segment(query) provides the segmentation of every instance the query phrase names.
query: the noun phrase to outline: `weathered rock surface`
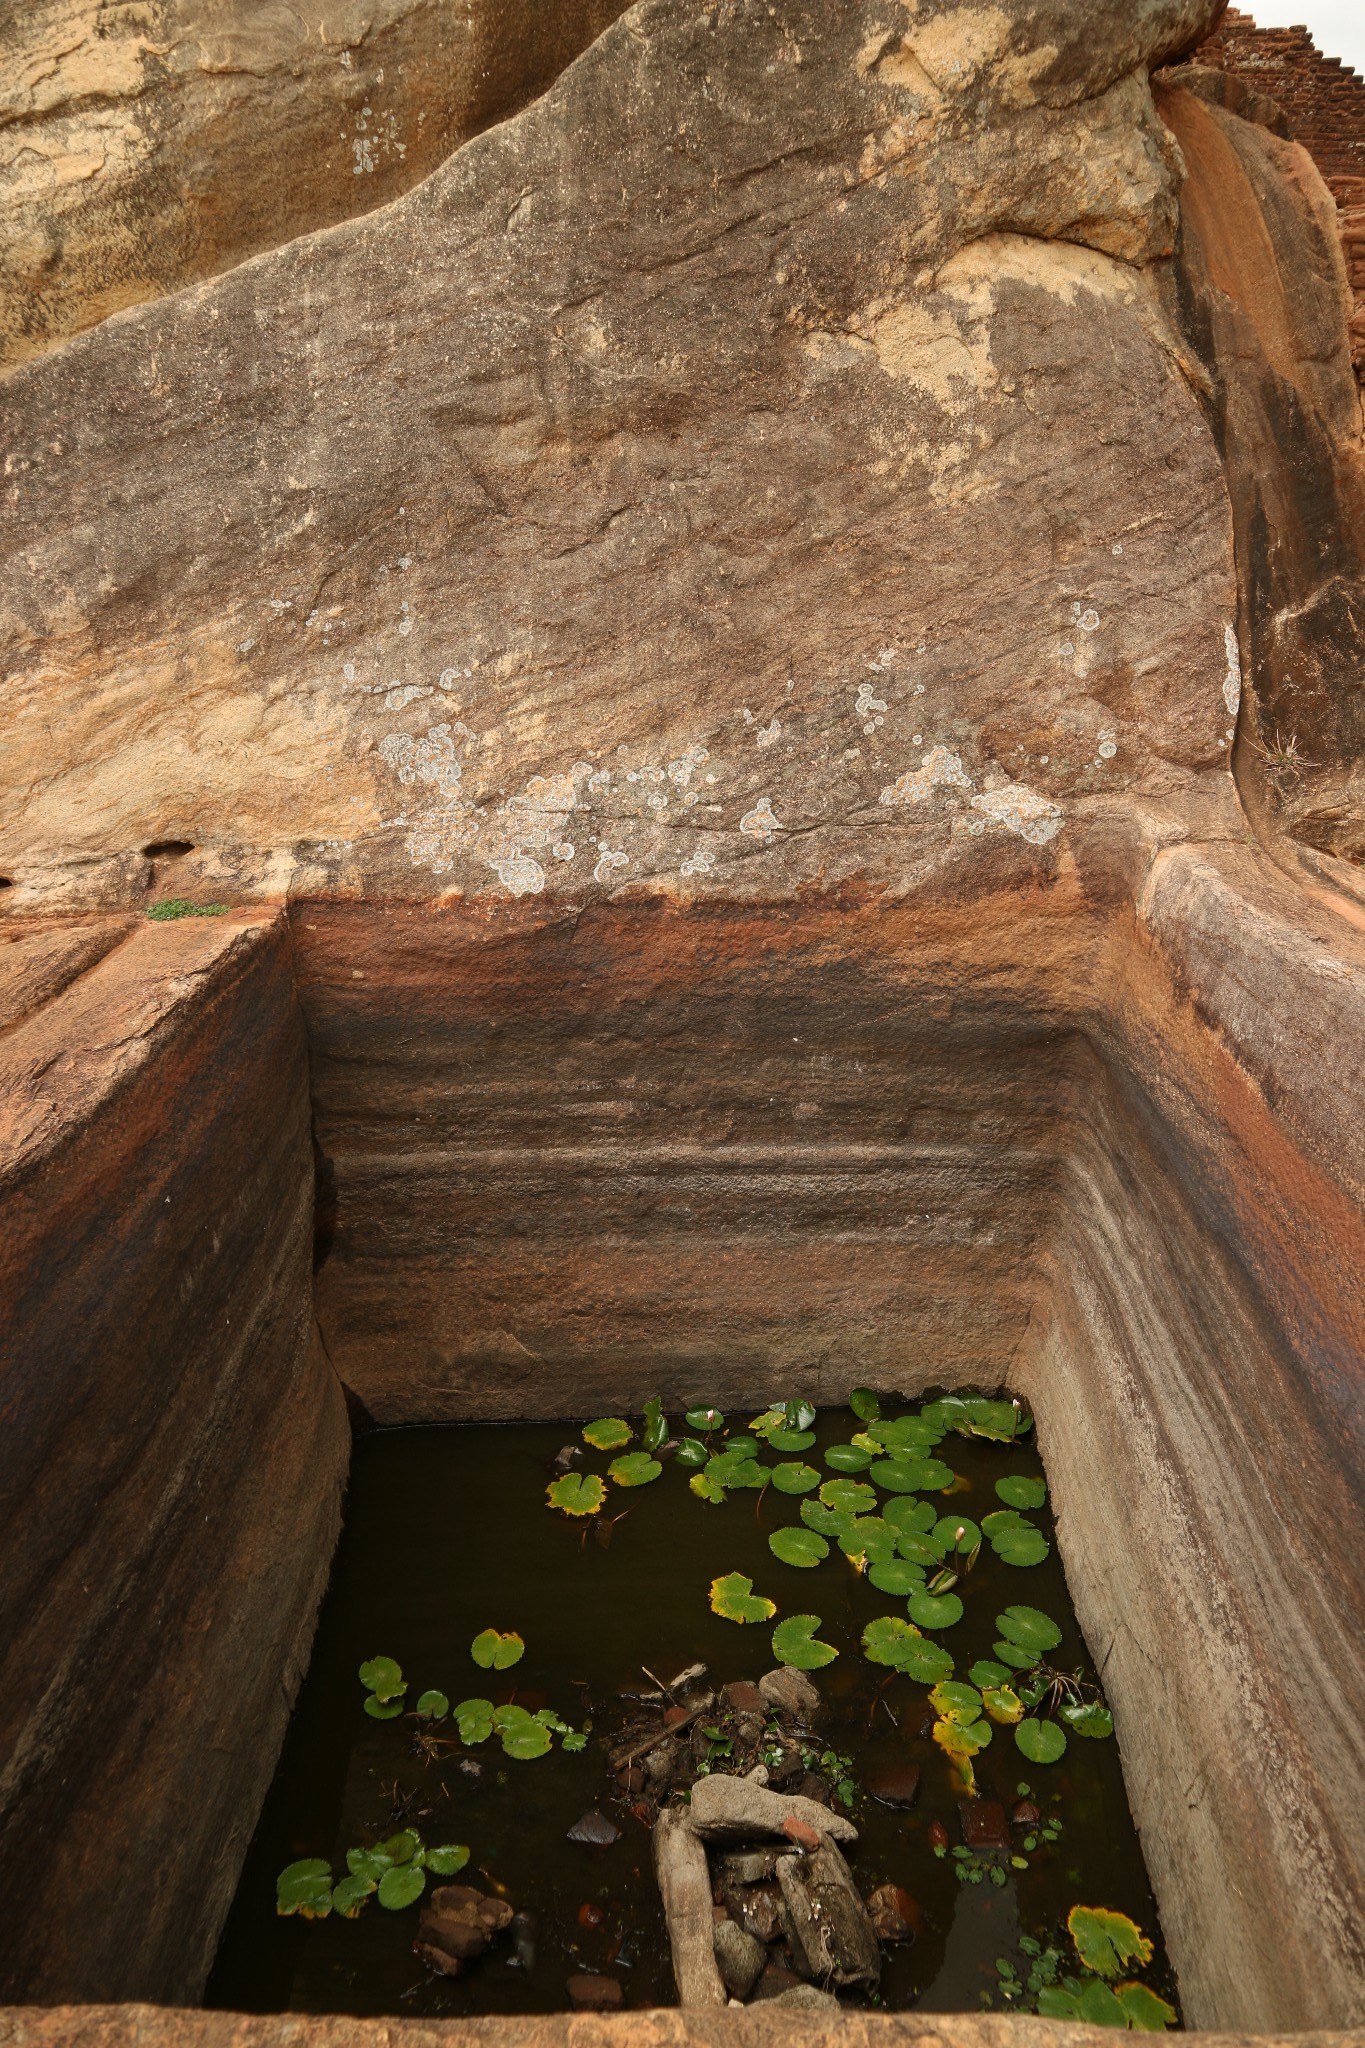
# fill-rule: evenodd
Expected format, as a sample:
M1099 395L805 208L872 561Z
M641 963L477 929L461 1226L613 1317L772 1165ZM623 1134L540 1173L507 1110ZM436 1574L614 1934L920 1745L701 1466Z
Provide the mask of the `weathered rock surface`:
M4 734L1 857L17 905L98 891L128 901L136 850L151 841L191 843L184 873L217 890L385 891L584 902L645 883L681 900L868 883L900 889L1004 866L1055 877L1090 801L1126 791L1173 797L1225 762L1224 642L1235 595L1220 462L1147 271L1174 242L1179 159L1151 104L1145 66L1207 27L1217 0L927 10L810 0L706 6L642 0L523 114L465 145L404 199L101 328L13 374L0 395L8 462L0 631L14 706Z
M0 366L21 360L125 308L212 274L290 238L380 206L421 180L459 143L541 91L620 11L620 0L469 1L457 8L434 0L302 0L236 7L209 0L153 0L113 9L99 0L27 0L0 13Z
M808 1676L792 1667L780 1666L763 1675L758 1684L761 1697L768 1705L792 1716L799 1726L816 1727L821 1716L823 1705L818 1688Z
M349 1438L342 1396L316 1340L309 1297L312 1190L305 1052L282 919L238 918L33 933L28 962L46 964L0 1040L0 1326L3 1330L5 1426L0 1442L0 1995L193 1997L200 1993L304 1667L336 1535ZM131 1858L147 1881L127 1882Z
M732 1919L726 1918L716 1923L713 1938L717 1961L726 1989L732 1996L742 2000L748 1997L767 1962L767 1952L763 1943Z
M753 1779L714 1774L699 1780L692 1789L689 1812L693 1829L708 1841L731 1842L768 1836L782 1836L786 1822L794 1819L838 1841L855 1842L859 1833L853 1823L816 1802L797 1794L772 1792Z
M848 1865L828 1831L817 1837L818 1845L807 1853L778 1859L778 1878L792 1928L807 1970L816 1983L828 1990L830 1986L871 1990L880 1980L881 1961L878 1943L865 1905L854 1884Z
M711 1884L705 1849L685 1812L666 1810L660 1814L653 1833L654 1866L664 1908L680 2005L686 2010L726 2005L726 1991L716 1962Z

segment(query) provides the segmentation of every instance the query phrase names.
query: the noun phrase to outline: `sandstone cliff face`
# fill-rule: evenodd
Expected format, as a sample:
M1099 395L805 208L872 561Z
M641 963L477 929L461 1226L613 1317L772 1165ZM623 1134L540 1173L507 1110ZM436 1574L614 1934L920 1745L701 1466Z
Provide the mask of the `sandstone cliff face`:
M1180 159L1152 106L1144 66L1206 25L1213 0L1159 0L1082 15L1063 4L980 10L649 2L618 23L533 108L461 149L406 199L120 320L17 372L2 390L10 460L0 621L16 711L4 737L4 862L17 906L99 886L127 901L127 860L146 842L188 841L214 887L588 899L643 882L673 893L783 893L817 879L903 883L971 863L1064 858L1069 828L1117 791L1171 799L1227 764L1234 579L1223 471L1146 268L1173 245Z
M510 0L337 0L271 0L245 7L223 0L26 0L0 16L0 368L39 352L113 313L219 271L288 238L373 209L418 182L465 137L514 110L546 85L620 10L620 0Z

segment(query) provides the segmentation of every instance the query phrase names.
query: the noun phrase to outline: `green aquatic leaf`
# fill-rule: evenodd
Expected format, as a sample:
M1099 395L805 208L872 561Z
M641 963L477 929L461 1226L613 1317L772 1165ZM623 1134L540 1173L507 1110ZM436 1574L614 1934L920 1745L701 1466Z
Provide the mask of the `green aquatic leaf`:
M398 1717L403 1711L402 1699L383 1700L374 1694L368 1694L364 1702L364 1710L368 1716L377 1720L386 1720Z
M837 1512L852 1515L864 1513L876 1507L877 1497L874 1488L859 1481L847 1479L837 1479L823 1482L818 1492L822 1504Z
M1041 2016L1072 2020L1092 2025L1126 2029L1129 2024L1125 2011L1111 1988L1095 1977L1082 1984L1079 1980L1068 1979L1060 1986L1042 1987L1038 1994L1038 2009Z
M899 1494L908 1494L932 1488L937 1461L894 1458L878 1461L871 1466L870 1477L877 1485L887 1491Z
M907 1602L907 1610L912 1621L922 1628L941 1629L955 1625L962 1617L964 1610L962 1601L953 1593L935 1595L926 1591L919 1591L910 1595Z
M297 1915L310 1919L325 1918L332 1909L331 1866L323 1859L304 1859L292 1863L281 1871L276 1881L276 1912L282 1917Z
M621 1418L612 1417L595 1420L584 1427L582 1431L583 1440L594 1448L602 1451L619 1449L630 1442L633 1433L628 1424Z
M470 1857L470 1849L464 1844L444 1844L427 1850L426 1868L434 1874L444 1877L454 1876L467 1865Z
M943 1546L945 1559L951 1559L954 1555L964 1558L980 1545L982 1538L979 1526L967 1516L941 1516L934 1526L933 1535Z
M565 1752L574 1753L583 1751L587 1747L588 1738L587 1733L580 1731L575 1731L571 1729L561 1737L561 1747Z
M815 1443L815 1434L810 1431L796 1431L785 1429L771 1431L767 1440L774 1450L788 1454L805 1451Z
M689 1488L697 1497L714 1504L723 1503L726 1497L726 1491L724 1486L703 1472L695 1472L689 1482Z
M786 1402L784 1412L784 1427L789 1431L802 1432L809 1430L816 1420L816 1409L812 1404L804 1399L799 1398Z
M1012 1676L1010 1668L1006 1665L988 1660L980 1660L971 1666L969 1676L972 1682L984 1691L988 1688L1006 1685Z
M492 1702L484 1698L474 1697L459 1702L454 1709L454 1715L462 1743L471 1746L476 1745L488 1739L492 1732L494 1707Z
M607 1498L606 1484L598 1474L570 1472L550 1483L547 1489L547 1499L550 1506L570 1516L584 1516L597 1514Z
M803 1524L819 1533L837 1540L851 1525L853 1518L850 1514L827 1507L820 1500L803 1499L800 1504L800 1514Z
M1067 1925L1082 1966L1104 1977L1117 1977L1125 1968L1146 1966L1152 1960L1153 1946L1135 1922L1124 1914L1108 1909L1076 1905L1068 1912Z
M359 1675L362 1685L378 1699L385 1702L401 1697L408 1689L400 1667L392 1658L380 1656L363 1663L359 1669Z
M862 1633L862 1647L869 1661L892 1667L920 1683L932 1684L950 1675L953 1667L953 1659L941 1646L926 1639L910 1623L895 1616L882 1616L869 1623Z
M379 1844L379 1852L387 1857L391 1865L399 1865L414 1861L421 1862L423 1847L420 1835L413 1829L403 1829Z
M1013 1688L1003 1685L988 1685L983 1692L984 1705L991 1719L1003 1725L1013 1725L1020 1721L1024 1712L1022 1702Z
M896 1557L879 1557L870 1563L867 1575L870 1584L883 1593L897 1597L906 1597L920 1588L924 1580L924 1566Z
M790 1495L807 1493L820 1484L820 1475L814 1468L802 1462L779 1462L768 1475L773 1486L780 1492Z
M370 1883L371 1888L377 1885L386 1870L393 1866L393 1859L380 1848L369 1849L353 1848L346 1852L346 1861L349 1873L356 1879Z
M1019 1645L997 1640L993 1645L995 1656L1018 1672L1030 1671L1039 1661L1040 1653L1022 1649Z
M993 1541L996 1536L1007 1530L1032 1529L1036 1526L1029 1522L1015 1509L1000 1509L983 1516L981 1520L982 1531L988 1539Z
M1005 1564L1020 1568L1031 1568L1044 1562L1050 1553L1050 1545L1040 1532L1032 1528L1006 1530L992 1537L991 1544L996 1556Z
M816 1639L815 1634L822 1624L819 1615L802 1614L788 1617L773 1630L772 1651L778 1662L805 1671L821 1669L836 1659L838 1653L832 1646Z
M1138 1982L1129 1982L1115 1987L1115 1996L1126 2016L1130 2030L1142 2031L1162 2031L1177 2024L1178 2017L1174 2008L1148 1987Z
M857 1516L850 1519L847 1526L835 1539L846 1557L891 1560L895 1555L898 1533L882 1519L872 1516Z
M918 1416L908 1415L892 1420L879 1420L868 1424L865 1435L893 1457L917 1457L936 1446L945 1432Z
M837 1444L827 1448L822 1454L825 1464L838 1473L851 1475L866 1471L873 1461L874 1453L852 1444Z
M724 1427L725 1417L718 1409L698 1405L688 1408L685 1414L685 1420L688 1427L701 1435L708 1435Z
M634 1452L614 1459L608 1466L608 1476L617 1485L626 1488L636 1487L650 1483L659 1477L664 1468L658 1461L644 1452Z
M682 1438L679 1443L673 1460L679 1467L689 1470L696 1470L705 1466L711 1455L706 1445L697 1438Z
M480 1668L502 1670L511 1668L523 1657L525 1646L522 1637L516 1631L502 1632L489 1628L480 1632L470 1645L470 1653L473 1660Z
M988 1746L993 1738L993 1729L989 1721L979 1718L966 1721L942 1715L935 1723L932 1732L934 1741L947 1754L957 1760L974 1757Z
M346 1919L355 1919L359 1914L367 1898L376 1892L378 1879L353 1875L338 1883L332 1893L331 1903L334 1911Z
M641 1440L643 1451L651 1455L666 1441L668 1432L666 1419L660 1397L654 1397L645 1404L644 1422L641 1434Z
M880 1405L878 1397L874 1391L866 1388L855 1388L850 1395L848 1404L853 1413L863 1422L876 1422L880 1415Z
M931 1535L927 1536L914 1532L903 1532L898 1536L897 1548L900 1555L908 1562L921 1566L927 1571L938 1566L943 1560L943 1546Z
M450 1708L449 1698L440 1690L428 1690L423 1693L416 1702L415 1712L419 1718L437 1721L442 1720L448 1715Z
M1014 1604L996 1617L996 1625L1002 1637L1021 1648L1035 1653L1034 1658L1060 1645L1063 1631L1047 1614L1030 1605Z
M705 1476L713 1483L729 1489L748 1488L760 1488L768 1482L768 1470L755 1457L753 1447L741 1443L733 1445L711 1457L705 1469Z
M930 1502L913 1500L907 1497L896 1497L882 1504L880 1511L884 1518L905 1533L924 1534L933 1529L938 1513L936 1507Z
M408 1863L385 1872L378 1885L378 1899L381 1906L392 1911L402 1910L416 1901L423 1893L426 1881L424 1870L415 1863Z
M552 1747L551 1731L545 1724L515 1704L496 1708L493 1715L493 1727L499 1736L504 1753L514 1760L523 1761L536 1759L548 1753Z
M1111 1711L1098 1701L1082 1703L1063 1704L1059 1714L1078 1735L1094 1739L1109 1738L1113 1733L1113 1720Z
M1010 1442L1021 1432L1022 1410L1011 1401L972 1398L966 1404L967 1412L965 1433L993 1441Z
M1066 1749L1066 1736L1057 1722L1028 1717L1019 1721L1015 1727L1015 1741L1022 1754L1033 1764L1050 1764L1059 1761Z
M939 1717L966 1725L981 1718L984 1698L976 1687L961 1681L946 1679L936 1684L930 1694L930 1701Z
M1009 1507L1016 1509L1037 1509L1044 1505L1047 1495L1047 1488L1043 1479L1022 1475L1010 1475L995 1481L995 1494Z
M777 1530L769 1536L769 1546L775 1556L784 1563L801 1568L813 1568L829 1555L829 1545L823 1537L809 1529L788 1527Z
M785 1404L780 1402L772 1404L749 1422L748 1429L751 1434L758 1436L766 1441L774 1430L784 1429L786 1412Z
M774 1603L762 1596L754 1596L752 1579L736 1571L713 1579L710 1590L710 1603L712 1610L723 1618L739 1623L754 1623L770 1619L777 1611Z

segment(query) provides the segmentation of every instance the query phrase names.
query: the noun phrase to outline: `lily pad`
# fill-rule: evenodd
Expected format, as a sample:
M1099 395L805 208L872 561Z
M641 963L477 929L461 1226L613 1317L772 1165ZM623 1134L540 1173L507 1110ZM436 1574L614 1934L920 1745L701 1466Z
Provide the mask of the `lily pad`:
M493 1703L487 1699L475 1697L460 1701L453 1710L461 1741L468 1746L476 1745L488 1739L492 1732L494 1708Z
M646 1404L641 1439L643 1451L653 1454L667 1438L668 1429L660 1398L655 1396Z
M1020 1568L1030 1568L1044 1562L1050 1553L1050 1546L1039 1530L1029 1527L1004 1530L991 1538L992 1549L1003 1563Z
M961 1681L947 1679L936 1684L930 1694L930 1700L939 1717L965 1725L981 1718L984 1697L975 1686Z
M504 1753L515 1761L533 1760L548 1753L552 1746L551 1731L545 1724L518 1706L509 1705L496 1708L493 1715L493 1726L500 1738Z
M822 1453L825 1464L838 1473L850 1475L866 1471L873 1461L874 1453L851 1444L837 1444L829 1447Z
M748 1427L750 1433L767 1441L774 1432L786 1428L786 1404L776 1403L751 1420Z
M821 1616L810 1614L788 1616L772 1633L772 1650L778 1662L805 1671L822 1668L835 1660L838 1653L832 1646L816 1639L815 1633L821 1626Z
M792 1430L783 1428L769 1432L768 1441L772 1449L785 1453L794 1453L808 1450L815 1442L815 1434L808 1430Z
M710 1603L713 1611L723 1618L739 1623L755 1623L770 1619L777 1611L774 1603L762 1596L754 1596L752 1579L736 1571L713 1579L710 1590Z
M983 1700L986 1711L991 1719L1003 1725L1014 1725L1022 1719L1023 1705L1017 1693L1007 1685L988 1685L983 1692Z
M784 1427L792 1431L805 1431L810 1429L816 1420L816 1409L809 1401L799 1398L786 1402L784 1412Z
M706 1472L695 1472L689 1482L689 1488L696 1496L713 1504L723 1503L726 1497L726 1490L723 1484L713 1479Z
M333 1910L346 1919L356 1919L367 1898L374 1895L379 1880L369 1877L352 1875L338 1883L332 1891L331 1903Z
M1019 1672L1030 1671L1039 1661L1040 1653L1023 1649L1018 1645L998 1639L993 1645L995 1657Z
M385 1702L401 1697L408 1689L400 1667L392 1658L380 1656L363 1663L359 1669L359 1677L362 1685L378 1699Z
M1005 1640L1035 1653L1035 1657L1057 1647L1062 1642L1062 1630L1047 1614L1031 1606L1014 1604L996 1617L996 1625Z
M848 1479L837 1479L823 1482L819 1490L820 1501L827 1507L841 1513L855 1515L867 1512L876 1507L877 1497L874 1488L864 1483Z
M923 1534L931 1530L937 1518L938 1511L932 1503L897 1496L883 1504L880 1511L885 1519L904 1532Z
M470 1849L464 1844L446 1844L428 1849L426 1859L426 1868L435 1874L444 1877L454 1876L467 1865L470 1857Z
M912 1621L922 1628L939 1629L955 1625L962 1617L964 1610L962 1601L954 1594L935 1595L925 1591L918 1591L908 1597L907 1610Z
M934 1723L933 1738L940 1748L954 1758L971 1757L977 1755L989 1745L993 1737L993 1730L989 1722L980 1718L968 1721L942 1716Z
M895 1555L898 1533L882 1519L872 1516L855 1516L850 1519L846 1528L835 1538L844 1554L852 1558L862 1557L891 1560Z
M569 1472L551 1483L547 1489L547 1499L550 1506L570 1516L594 1515L599 1512L607 1496L607 1488L600 1475Z
M902 1558L909 1562L922 1566L927 1570L939 1565L943 1558L943 1546L931 1535L922 1535L917 1532L902 1532L898 1537L897 1548Z
M936 1522L933 1532L935 1538L943 1545L945 1558L951 1558L954 1554L966 1558L982 1541L981 1530L975 1522L964 1516L943 1516Z
M608 1475L614 1483L622 1487L629 1488L648 1484L659 1477L663 1469L660 1463L645 1452L633 1452L614 1459L608 1466Z
M953 1661L949 1653L939 1645L928 1640L908 1622L894 1616L882 1616L869 1623L862 1633L862 1647L869 1660L896 1669L920 1683L932 1684L951 1675Z
M332 1908L331 1864L321 1859L304 1859L290 1864L279 1875L276 1882L277 1899L276 1912L283 1917L298 1915L310 1919L325 1918Z
M621 1418L603 1418L587 1424L582 1431L583 1440L598 1450L609 1450L618 1449L630 1442L633 1433L627 1423Z
M1103 1739L1113 1735L1113 1718L1109 1709L1097 1701L1064 1705L1060 1710L1061 1718L1080 1736L1096 1739Z
M880 1417L880 1405L878 1397L874 1391L866 1388L855 1388L850 1395L848 1404L854 1414L863 1422L874 1422Z
M1044 1505L1047 1495L1047 1488L1043 1479L1022 1475L1010 1475L997 1480L995 1484L996 1495L1008 1506L1017 1509L1037 1509Z
M416 1703L415 1712L419 1718L438 1721L446 1718L450 1709L449 1698L440 1690L428 1690L421 1695Z
M368 1694L364 1702L364 1711L372 1718L379 1720L386 1720L398 1717L403 1711L402 1698L385 1700L374 1694Z
M512 1668L523 1657L525 1646L522 1637L516 1631L502 1632L489 1628L480 1632L470 1645L470 1655L479 1668L501 1670Z
M870 1563L867 1575L870 1584L883 1593L897 1597L906 1597L920 1588L924 1581L924 1566L898 1557L879 1557Z
M767 1484L770 1472L754 1456L752 1447L738 1444L711 1457L705 1469L704 1476L713 1483L727 1489L760 1488Z
M674 1459L675 1463L684 1469L695 1470L702 1468L709 1460L711 1453L705 1444L696 1438L683 1438L679 1443Z
M414 1829L405 1829L398 1832L379 1845L379 1852L387 1857L390 1864L404 1864L415 1861L420 1865L424 1858L424 1851L420 1835Z
M786 1527L773 1532L769 1538L769 1546L774 1555L782 1562L801 1568L813 1568L829 1555L829 1545L823 1537L809 1529Z
M983 1690L1004 1685L1008 1683L1012 1675L1010 1668L1006 1665L988 1660L979 1660L970 1667L969 1676L972 1682Z
M981 1520L981 1528L987 1539L993 1541L997 1535L1007 1530L1030 1529L1034 1527L1016 1509L999 1509L985 1515Z
M1066 1736L1057 1722L1028 1717L1019 1721L1015 1728L1015 1741L1022 1754L1033 1764L1050 1764L1059 1761L1066 1749Z
M851 1525L853 1518L850 1514L826 1506L819 1500L803 1499L799 1510L803 1524L819 1533L837 1540Z
M387 1855L382 1848L366 1849L356 1847L346 1851L346 1860L349 1873L354 1877L369 1884L372 1889L376 1886L386 1870L392 1866L394 1859Z
M1177 2024L1177 2013L1173 2007L1147 1986L1135 1981L1115 1986L1115 1996L1127 2017L1129 2029L1140 2031L1162 2031Z
M1094 2026L1127 2029L1129 2023L1123 2007L1111 1987L1093 1976L1084 1982L1073 1978L1065 1979L1061 1985L1042 1987L1038 1994L1038 2009L1041 2016L1078 2021Z
M378 1899L381 1906L389 1910L400 1910L414 1903L424 1892L426 1880L424 1870L414 1862L388 1869L378 1884Z
M790 1495L807 1493L820 1484L820 1475L814 1468L802 1462L779 1462L768 1475L773 1486L780 1492Z
M884 1490L901 1495L931 1489L937 1462L933 1460L913 1460L894 1458L876 1462L871 1467L870 1478Z
M685 1414L685 1420L688 1427L701 1435L707 1435L724 1428L725 1416L716 1408L701 1406L695 1406L688 1409Z
M1083 1966L1103 1977L1115 1977L1131 1966L1144 1967L1153 1957L1152 1943L1130 1917L1113 1910L1076 1905L1068 1914L1067 1925Z

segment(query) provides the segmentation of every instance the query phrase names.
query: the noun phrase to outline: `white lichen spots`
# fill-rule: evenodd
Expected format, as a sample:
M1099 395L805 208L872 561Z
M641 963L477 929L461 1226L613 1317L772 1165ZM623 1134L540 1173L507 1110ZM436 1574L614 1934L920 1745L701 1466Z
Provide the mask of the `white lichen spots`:
M1097 610L1092 606L1083 606L1079 600L1072 604L1071 613L1073 621L1082 632L1091 633L1098 631L1101 625L1101 619Z
M923 738L921 734L915 734L912 738L912 744L917 747L922 746L923 742Z
M936 746L930 750L919 767L900 776L894 783L882 789L879 801L886 806L911 806L924 802L934 790L944 788L972 789L973 785L959 755L941 746Z
M1074 657L1076 650L1074 642L1067 640L1060 643L1058 652L1061 658L1068 659Z
M412 566L413 558L409 555L405 554L397 557L397 565L399 569L405 571Z
M1063 816L1060 807L1047 798L1019 783L1007 782L992 789L975 794L970 798L971 808L1032 844L1041 845L1053 839L1061 828Z
M594 870L594 880L600 883L610 882L613 871L630 866L629 856L620 849L601 848Z
M400 161L406 156L406 144L399 139L396 117L392 112L376 115L367 104L356 118L356 132L351 144L353 159L353 176L372 175L383 159L396 156Z
M886 702L876 697L873 685L865 682L859 686L855 703L855 716L864 721L870 719L874 714L885 713L888 707Z
M1105 730L1100 733L1097 748L1097 756L1100 760L1107 761L1114 759L1118 753L1117 735L1111 730Z
M343 677L348 682L354 682L356 675L356 668L354 662L348 662L343 665Z
M487 862L513 897L540 893L544 890L546 878L544 870L537 861L519 850L507 854L490 856Z
M568 841L558 841L553 846L551 850L555 860L566 863L570 862L575 858L576 849L573 843Z
M1112 556L1116 558L1122 557L1124 552L1122 543L1114 543L1111 549Z
M433 693L429 687L418 685L401 685L394 681L389 688L384 700L386 709L390 711L398 711L407 707L410 703L430 697Z
M708 849L701 847L680 864L679 873L684 876L688 876L706 873L714 869L715 865L714 857Z
M469 666L462 667L453 666L445 668L441 673L438 680L439 688L443 691L448 691L454 688L461 679L467 679L471 677L472 671Z
M588 793L593 796L602 796L609 792L611 781L611 771L606 768L598 768L589 776L587 784Z
M256 647L258 641L253 637L249 637L242 642L237 644L236 651L242 655L246 655Z
M1222 687L1222 693L1229 716L1235 719L1241 706L1242 678L1239 647L1235 628L1230 623L1224 627L1224 638L1226 669Z
M754 806L741 817L739 830L746 835L756 839L765 845L770 843L775 833L783 828L773 812L770 799L765 796L759 798Z
M398 631L401 636L407 636L412 632L414 621L409 617L403 617L398 624Z
M667 798L660 794L654 793L647 798L647 806L657 812L663 812L667 806Z
M379 752L404 785L420 783L432 784L446 796L457 793L464 766L456 754L451 725L444 723L431 727L424 737L418 738L405 734L391 734L381 741Z
M269 602L271 611L278 616L293 608L292 601L279 598L272 598Z
M709 750L699 745L695 745L667 764L666 772L669 779L679 789L688 790L694 772L709 760ZM705 779L709 782L714 782L715 778L713 774Z
M768 726L760 728L755 735L755 742L758 748L766 748L774 744L781 737L782 727L778 719L775 715Z

